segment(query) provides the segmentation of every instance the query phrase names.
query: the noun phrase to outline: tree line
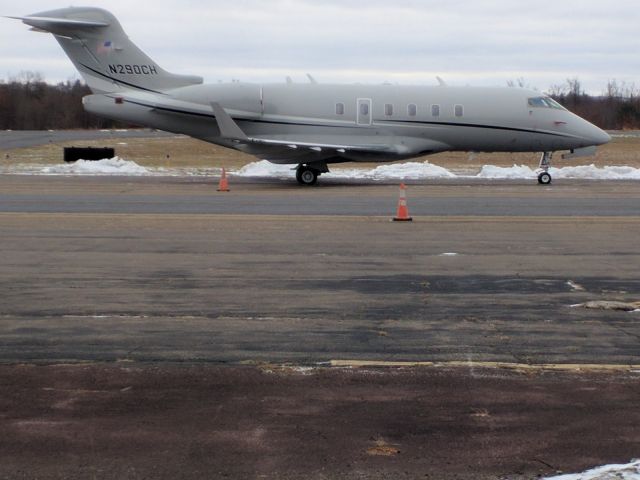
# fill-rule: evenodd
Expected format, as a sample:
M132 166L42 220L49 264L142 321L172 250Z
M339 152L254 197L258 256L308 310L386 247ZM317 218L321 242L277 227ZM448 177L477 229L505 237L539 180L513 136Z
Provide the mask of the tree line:
M11 78L7 81L0 80L0 130L93 129L117 128L123 126L117 122L95 116L84 111L82 104L82 98L92 92L81 80L70 80L53 85L46 82L40 74L29 72L23 72L17 77Z
M7 81L0 79L0 130L90 129L100 129L126 127L121 123L99 117L85 112L82 106L82 97L91 93L88 87L79 80L62 82L54 85L48 84L40 74L29 72L23 72L17 77L11 78ZM562 84L551 86L547 93L565 107L603 129L611 130L632 129L640 129L640 91L633 85L629 85L613 80L609 81L602 95L596 96L587 94L576 77ZM507 82L510 87L528 87L523 79Z
M566 84L552 86L547 93L568 109L603 129L608 130L640 129L640 92L634 85L630 85L614 80L609 81L603 94L599 96L592 96L585 93L578 78L567 79Z

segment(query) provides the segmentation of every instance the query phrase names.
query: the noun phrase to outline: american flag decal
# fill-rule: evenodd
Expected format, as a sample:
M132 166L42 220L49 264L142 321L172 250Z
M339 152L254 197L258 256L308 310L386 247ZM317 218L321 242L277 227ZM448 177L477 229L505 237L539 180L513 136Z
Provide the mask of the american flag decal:
M111 53L113 49L113 45L112 41L107 40L109 41L104 41L103 43L99 43L97 50L97 54L102 54Z

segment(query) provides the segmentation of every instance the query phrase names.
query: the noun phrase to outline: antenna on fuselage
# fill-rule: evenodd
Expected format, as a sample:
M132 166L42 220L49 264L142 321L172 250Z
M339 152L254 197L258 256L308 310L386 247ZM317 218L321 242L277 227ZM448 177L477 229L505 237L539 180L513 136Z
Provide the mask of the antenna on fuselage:
M287 76L286 79L286 83L289 84L289 85L294 83L291 77L289 76Z
M439 76L436 76L436 78L439 84L439 86L444 87L448 86L447 85L445 81Z
M307 73L306 75L309 80L311 84L318 84L318 83L314 77L311 74Z

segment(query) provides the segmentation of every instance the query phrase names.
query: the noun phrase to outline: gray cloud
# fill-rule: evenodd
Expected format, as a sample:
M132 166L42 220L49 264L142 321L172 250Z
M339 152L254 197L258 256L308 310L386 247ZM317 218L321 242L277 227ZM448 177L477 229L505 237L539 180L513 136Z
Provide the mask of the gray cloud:
M117 15L132 39L167 69L182 73L202 74L210 81L238 78L248 81L281 81L287 73L301 78L307 70L323 81L366 82L433 83L435 74L443 76L455 84L504 85L507 80L521 77L542 90L576 75L591 92L599 93L611 77L630 83L638 81L640 62L640 40L636 32L640 17L637 0L620 0L616 2L538 0L534 3L499 0L472 1L468 0L397 0L391 4L388 0L240 0L235 2L158 0L149 8L121 0L97 0L94 4L110 10ZM0 36L0 75L27 70L39 70L51 81L65 80L76 73L53 39L29 32L21 23L3 20ZM23 0L19 12L3 10L2 14L28 14L52 8L51 2L42 0Z

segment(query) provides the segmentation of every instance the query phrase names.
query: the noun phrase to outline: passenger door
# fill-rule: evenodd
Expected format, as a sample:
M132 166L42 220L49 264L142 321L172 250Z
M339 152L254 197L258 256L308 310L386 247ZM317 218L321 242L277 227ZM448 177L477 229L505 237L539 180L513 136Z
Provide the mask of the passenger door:
M357 99L357 124L367 126L372 124L372 99L364 99L360 98L362 99Z

